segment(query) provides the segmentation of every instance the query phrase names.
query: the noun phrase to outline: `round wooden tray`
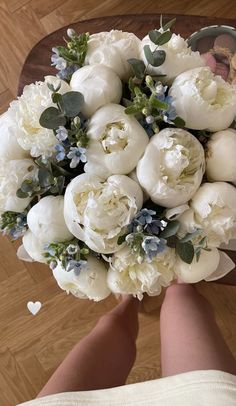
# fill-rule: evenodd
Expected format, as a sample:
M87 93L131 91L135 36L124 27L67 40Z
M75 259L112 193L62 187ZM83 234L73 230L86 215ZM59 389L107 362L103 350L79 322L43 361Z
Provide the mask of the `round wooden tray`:
M69 26L79 33L85 32L94 33L104 31L108 31L112 29L120 29L124 31L129 31L134 33L141 38L146 35L149 30L159 27L160 15L145 14L143 15L137 15L111 16L76 22L60 29L48 35L35 45L28 55L22 69L19 81L18 92L19 96L22 92L24 86L38 80L42 80L47 74L56 74L56 70L51 65L52 46L63 45L63 37L66 37L66 31ZM173 31L180 34L186 39L194 32L205 26L222 24L232 26L236 26L236 20L221 18L213 18L197 16L173 15L168 14L163 17L164 22L168 21L177 16L177 20ZM227 284L236 285L236 267L232 272L217 282ZM227 251L227 253L233 260L236 264L236 251Z

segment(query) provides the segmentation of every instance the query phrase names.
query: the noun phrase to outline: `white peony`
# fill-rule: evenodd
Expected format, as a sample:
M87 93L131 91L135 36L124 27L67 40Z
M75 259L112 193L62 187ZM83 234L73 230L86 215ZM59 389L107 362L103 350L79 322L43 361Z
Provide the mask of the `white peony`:
M87 161L85 165L85 172L91 173L95 173L99 176L106 178L113 174L129 174L136 166L138 161L142 156L149 141L149 139L145 131L135 118L126 114L123 106L116 104L109 104L99 109L90 120L87 133L90 141L86 151Z
M174 271L175 259L175 255L174 250L167 248L162 252L153 258L151 262L145 262L139 263L136 256L131 253L128 247L125 247L113 255L108 273L108 285L112 292L119 294L132 294L141 300L144 293L146 293L151 296L160 295L162 287L167 287L175 277Z
M70 90L70 86L65 82L53 76L46 76L44 82L38 82L25 86L23 93L19 98L11 103L8 111L12 118L15 124L17 141L24 150L29 151L32 156L35 157L42 155L46 156L51 154L57 142L57 140L52 130L41 127L39 123L40 116L45 109L52 106L55 106L51 99L52 92L48 88L47 83L53 84L55 88L61 82L61 87L59 91L62 94Z
M35 261L43 263L47 263L47 261L44 255L43 256L44 250L44 245L46 244L39 240L39 238L33 234L30 230L27 230L22 239L23 244L19 247L17 251L17 255L19 259L24 261L31 262Z
M104 262L93 257L89 256L87 259L87 264L81 268L78 275L74 270L69 271L65 271L61 264L58 264L57 267L53 270L53 274L60 288L68 293L71 293L75 296L82 299L88 299L98 301L105 299L111 293L108 287L107 282L107 270Z
M201 250L200 257L198 263L195 255L191 265L183 261L177 256L175 266L175 271L177 275L183 282L190 283L196 283L204 279L213 274L216 270L219 264L220 260L220 256L219 252L217 248L213 248L209 251Z
M201 186L193 197L190 203L190 209L183 213L178 219L181 224L180 234L182 235L188 232L192 232L197 229L202 229L204 234L207 238L207 245L210 247L218 247L223 243L228 244L229 240L236 238L236 188L233 186L225 182L216 182L212 183L205 183Z
M132 73L131 65L127 61L128 59L133 58L139 58L139 49L141 41L132 33L127 32L123 32L119 30L112 30L109 32L102 32L90 35L88 43L88 49L85 61L88 65L103 64L113 69L122 80L128 80Z
M199 187L201 183L205 167L204 151L202 146L196 138L190 133L182 129L172 128L167 128L152 137L145 151L144 155L138 163L137 168L137 176L141 185L149 195L153 202L169 208L184 204L191 198Z
M190 70L183 73L178 76L173 83L168 94L173 98L173 105L175 108L177 113L185 122L187 128L199 130L219 131L228 128L233 121L236 114L236 87L231 85L223 80L220 76L214 76L209 67L203 67Z
M70 84L72 90L77 91L82 93L84 97L84 103L82 106L81 110L85 117L88 118L92 116L99 108L109 103L119 103L122 95L122 83L120 79L116 73L110 68L104 65L95 65L89 66L89 65L81 68L74 72L71 79Z
M61 242L69 240L73 237L69 231L66 225L63 214L64 208L64 196L46 196L33 206L28 213L27 217L27 221L29 228L34 235L41 241L45 243L48 242Z
M6 112L0 116L0 158L8 160L23 159L29 157L29 153L20 147L19 142L18 144L16 135L17 127L14 121L9 113Z
M205 63L198 52L193 52L190 47L188 47L187 41L179 35L173 33L171 38L166 44L157 47L150 39L148 35L144 37L141 43L141 57L147 67L147 72L152 75L167 75L163 78L166 82L170 83L181 73L194 68L201 67L205 65ZM161 50L165 51L166 55L165 60L163 64L157 67L148 64L144 52L144 46L149 44L151 51L157 50Z
M99 177L95 175L85 173L74 178L67 187L65 194L64 216L67 226L72 234L87 244L89 248L97 252L104 253L113 253L121 248L117 242L120 235L124 234L126 227L142 207L143 199L142 191L139 185L127 176L121 175L114 175L110 177L105 181Z
M33 160L29 159L7 160L0 158L0 213L7 211L19 212L23 212L24 210L29 204L32 199L31 197L23 198L16 197L16 193L19 188L24 180L33 178L35 173L36 167Z
M236 182L236 161L235 157L236 147L236 130L230 128L225 130L214 133L209 140L207 144L206 165L206 172L207 178L211 181L223 181Z

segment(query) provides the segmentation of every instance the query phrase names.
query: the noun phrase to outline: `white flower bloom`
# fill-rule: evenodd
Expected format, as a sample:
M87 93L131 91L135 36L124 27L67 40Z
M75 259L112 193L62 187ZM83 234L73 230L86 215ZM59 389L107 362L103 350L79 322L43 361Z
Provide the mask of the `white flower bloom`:
M32 159L26 159L10 160L0 159L0 213L5 211L22 212L29 204L32 199L31 197L23 198L18 198L16 195L17 190L19 189L23 181L27 179L31 179L35 173L36 167Z
M208 277L213 274L216 270L218 266L220 261L220 257L219 252L217 248L213 248L209 251L201 250L200 257L198 263L195 255L191 264L188 264L180 259L179 257L176 258L175 271L177 275L183 282L190 283L196 283Z
M204 234L207 238L207 245L210 247L218 247L223 243L227 244L230 239L236 238L236 188L225 182L216 182L212 183L205 183L201 186L193 197L190 203L190 209L185 212L179 218L181 225L180 233L182 235L188 232L192 232L196 229L202 229Z
M145 151L144 155L138 163L137 168L137 176L141 185L146 191L154 202L165 207L171 208L186 203L194 194L199 187L201 183L205 167L205 161L203 148L197 139L190 133L182 129L172 128L167 128L152 137Z
M85 62L90 65L99 64L103 64L113 69L122 80L128 80L132 74L132 70L130 64L126 61L131 58L139 58L139 49L141 41L132 33L127 32L123 32L119 30L112 30L109 32L102 32L90 35L88 43L88 49L86 57Z
M148 68L147 73L154 75L159 75L163 74L167 76L164 78L164 80L169 83L173 81L179 74L193 68L201 67L205 65L205 63L198 52L193 52L190 47L188 47L187 41L179 35L173 33L171 38L166 44L157 47L150 39L148 35L144 37L141 43L141 57ZM163 64L157 67L151 66L150 64L148 65L143 49L145 45L149 45L152 52L157 49L165 51L166 55L165 60Z
M75 296L82 299L88 299L98 301L105 299L111 293L108 287L107 282L107 270L104 262L93 257L89 256L87 260L87 264L83 266L78 274L73 270L68 272L63 268L61 264L58 264L56 268L53 270L53 274L60 288L68 293L71 293Z
M6 112L0 116L0 158L8 160L23 159L28 157L29 153L20 147L17 141L16 132L17 132L17 128L14 121L9 113Z
M65 194L64 216L67 226L73 235L87 244L89 248L97 252L104 253L112 253L122 248L117 243L119 236L123 234L127 226L142 207L143 199L142 191L139 185L127 176L121 175L115 175L110 177L105 181L95 175L83 174L73 179L67 187Z
M128 247L125 247L113 255L108 273L108 285L112 292L119 294L132 294L141 300L144 293L146 293L151 296L155 296L160 294L163 287L167 287L174 278L175 276L174 272L175 256L174 250L167 248L156 256L149 262L145 262L139 263L137 257L131 253Z
M236 161L235 157L236 145L236 130L230 128L225 130L214 133L209 140L207 144L206 165L206 172L207 178L211 181L221 181L236 182Z
M86 151L87 161L84 170L89 173L95 173L99 176L106 178L113 174L127 174L133 170L136 166L138 161L143 154L148 143L149 139L145 131L135 118L126 114L123 106L116 104L109 104L99 109L90 120L87 133L90 141Z
M27 217L27 221L29 228L32 232L40 241L45 242L61 242L69 240L72 238L72 234L69 231L66 225L63 214L64 206L64 196L46 196L33 206L28 213Z
M228 128L234 119L236 112L236 87L231 85L223 80L220 76L215 76L207 66L202 68L196 68L183 73L176 78L170 89L169 94L173 99L173 105L175 108L178 115L185 121L186 127L197 130L219 131Z
M29 230L27 230L22 239L22 245L18 248L17 255L19 259L24 261L31 262L35 261L43 263L47 263L47 261L43 254L44 252L44 243L36 236Z
M46 76L44 82L38 82L25 86L23 93L19 98L11 103L8 111L15 123L17 141L24 150L29 151L32 156L36 157L40 155L50 155L54 149L57 142L57 140L52 130L41 127L39 123L40 116L45 109L52 106L55 106L51 99L52 92L48 88L47 83L53 84L55 88L60 82L62 85L58 93L64 93L69 91L70 89L69 85L55 77L51 76Z
M89 65L81 68L74 72L71 79L70 84L73 91L77 91L82 93L84 97L84 103L82 106L81 110L85 117L88 118L92 116L99 108L109 103L119 103L122 95L122 83L120 79L116 73L110 68L104 65Z

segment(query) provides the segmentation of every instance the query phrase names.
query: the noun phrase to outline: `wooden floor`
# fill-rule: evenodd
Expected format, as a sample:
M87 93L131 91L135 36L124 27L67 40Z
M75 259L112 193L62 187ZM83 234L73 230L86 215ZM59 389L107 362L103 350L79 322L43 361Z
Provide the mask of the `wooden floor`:
M20 402L33 398L72 346L93 327L99 316L116 304L112 297L99 304L79 300L62 292L57 286L46 267L22 263L16 259L14 246L4 238L0 238L0 406L13 406ZM236 18L235 0L196 1L184 0L170 0L166 2L154 0L113 0L79 0L8 0L0 1L0 108L3 112L11 100L15 97L19 75L25 57L34 44L47 34L63 26L80 19L86 19L105 15L154 12L201 15ZM148 313L140 315L140 333L138 341L138 357L128 382L136 382L160 377L159 338L159 315L160 299L154 298L146 305ZM203 284L198 287L215 307L218 322L231 349L236 357L236 287L230 287L213 284ZM41 311L34 317L28 313L26 305L29 300L40 300L43 304Z

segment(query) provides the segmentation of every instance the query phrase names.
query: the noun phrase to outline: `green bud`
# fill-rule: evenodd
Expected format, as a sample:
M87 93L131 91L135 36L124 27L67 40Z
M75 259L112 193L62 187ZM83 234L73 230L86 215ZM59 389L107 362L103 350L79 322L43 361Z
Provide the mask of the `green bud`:
M153 84L153 80L151 76L149 74L148 77L147 75L145 79L147 86L152 86Z
M142 114L146 116L150 115L149 114L149 112L147 108L143 108L142 110Z

